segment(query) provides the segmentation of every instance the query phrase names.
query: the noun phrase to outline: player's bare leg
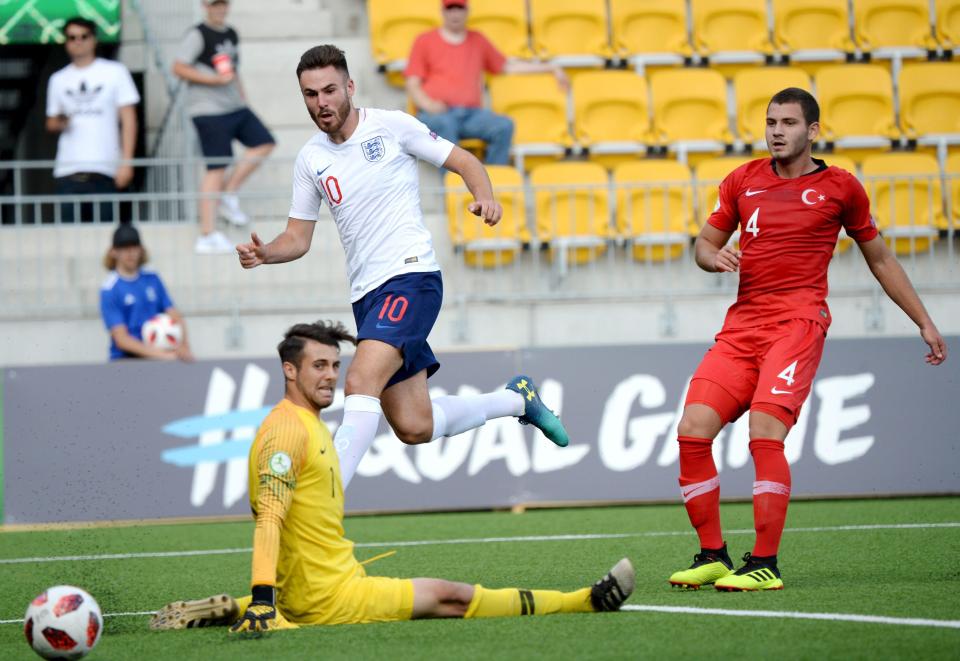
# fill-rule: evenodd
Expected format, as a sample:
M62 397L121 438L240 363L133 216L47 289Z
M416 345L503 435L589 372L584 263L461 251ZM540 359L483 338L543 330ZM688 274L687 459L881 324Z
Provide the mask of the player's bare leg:
M732 562L727 552L720 525L719 504L719 479L712 455L712 442L723 426L723 420L715 409L705 404L691 403L686 406L678 427L678 442L680 446L680 484L686 510L691 523L697 531L701 548L690 568L673 573L668 580L671 585L689 589L698 589L702 586L711 584L732 571Z
M427 372L425 368L411 377L388 387L382 392L381 401L385 417L398 438L403 442L409 444L418 444L432 441L434 426L433 404L430 399L427 381Z

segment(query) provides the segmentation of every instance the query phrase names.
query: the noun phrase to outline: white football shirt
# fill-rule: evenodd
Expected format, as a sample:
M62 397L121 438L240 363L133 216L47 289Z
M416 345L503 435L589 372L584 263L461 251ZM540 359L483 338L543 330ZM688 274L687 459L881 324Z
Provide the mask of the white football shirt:
M50 117L62 114L69 117L68 127L59 135L54 176L61 177L80 172L96 172L111 177L115 176L121 154L119 119L119 107L138 104L140 97L130 73L124 65L115 61L97 58L90 65L81 68L71 64L53 74L48 83L46 115Z
M350 301L355 302L391 278L403 273L438 271L439 267L432 244L432 238L423 221L419 194L418 157L440 168L450 154L453 144L431 132L425 124L402 111L361 108L358 127L343 144L334 144L325 133L319 132L301 148L294 169L292 201L289 216L295 219L317 221L321 203L325 202L333 215L346 256L347 270L351 288Z

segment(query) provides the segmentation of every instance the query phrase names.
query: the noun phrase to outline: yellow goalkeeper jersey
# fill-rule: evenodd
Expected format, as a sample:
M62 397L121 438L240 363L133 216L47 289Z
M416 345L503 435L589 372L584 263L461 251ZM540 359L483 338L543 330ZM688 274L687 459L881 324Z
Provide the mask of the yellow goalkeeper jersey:
M323 421L310 411L284 399L272 409L260 427L249 454L249 493L256 524L254 536L252 585L276 585L279 610L295 621L310 621L333 599L339 586L353 576L366 574L353 555L353 543L345 538L343 526L344 502L339 463L329 430Z

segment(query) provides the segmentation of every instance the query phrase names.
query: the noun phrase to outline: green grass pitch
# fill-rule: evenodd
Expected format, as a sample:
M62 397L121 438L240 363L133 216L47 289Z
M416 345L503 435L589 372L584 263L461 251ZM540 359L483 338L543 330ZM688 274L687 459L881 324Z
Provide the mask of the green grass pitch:
M666 577L690 563L697 544L681 505L475 513L352 517L345 524L361 560L396 548L397 554L369 565L369 573L398 576L432 576L488 585L571 590L592 583L622 556L630 556L637 570L637 588L628 606L705 608L715 612L628 611L617 613L467 621L454 620L307 628L250 639L234 638L223 628L151 633L144 613L173 600L226 592L239 596L248 592L252 523L177 524L46 531L10 531L0 534L0 659L37 659L25 642L20 621L30 600L47 586L66 583L82 586L96 597L107 616L103 637L89 659L204 659L486 659L765 658L792 659L960 658L960 498L920 499L796 502L791 507L779 559L786 590L766 593L681 592L668 586ZM732 557L738 557L752 548L752 510L750 504L724 504L722 516ZM886 616L884 623L788 617L733 616L727 612L744 610L785 613ZM140 553L141 557L10 562L15 559ZM912 625L917 618L945 622L948 626ZM219 549L235 550L204 555L183 552Z

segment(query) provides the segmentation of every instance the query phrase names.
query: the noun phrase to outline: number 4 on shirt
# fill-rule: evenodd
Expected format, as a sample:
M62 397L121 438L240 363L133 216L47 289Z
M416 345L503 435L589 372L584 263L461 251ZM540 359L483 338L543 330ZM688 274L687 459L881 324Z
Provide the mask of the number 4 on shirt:
M743 231L747 232L752 233L755 238L759 233L759 228L758 224L759 212L760 210L758 206L748 220Z

